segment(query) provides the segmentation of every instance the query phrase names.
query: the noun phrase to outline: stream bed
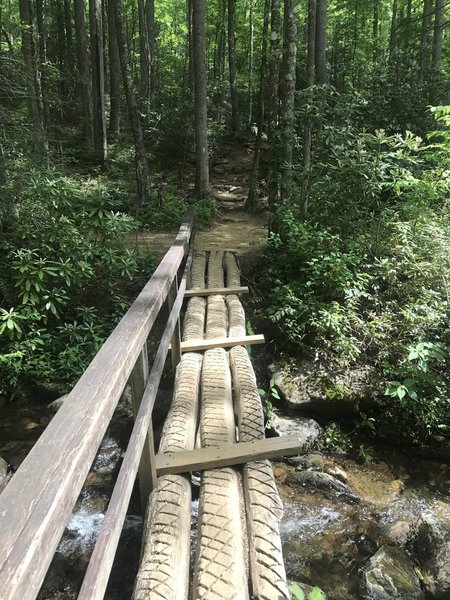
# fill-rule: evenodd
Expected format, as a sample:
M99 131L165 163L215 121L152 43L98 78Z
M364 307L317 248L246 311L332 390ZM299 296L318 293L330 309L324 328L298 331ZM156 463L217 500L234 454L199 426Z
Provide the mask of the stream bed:
M450 593L442 592L450 578L447 565L438 565L450 556L450 487L450 479L447 462L414 457L410 452L383 446L373 446L373 459L364 465L343 454L312 452L287 462L274 462L274 469L285 510L280 529L288 579L318 587L326 592L328 600L409 599L450 598ZM40 600L68 600L75 598L102 522L124 450L132 419L129 407L121 406L103 441L59 546L39 596ZM51 418L53 412L45 407L15 406L3 411L0 427L0 457L9 464L9 471L16 469ZM124 600L130 598L139 559L142 530L138 492L134 491L116 559L114 574L105 597L109 600ZM406 577L414 583L404 588L396 581ZM391 563L402 570L387 576ZM443 548L433 548L433 539L440 538ZM432 528L440 519L444 522L441 529Z

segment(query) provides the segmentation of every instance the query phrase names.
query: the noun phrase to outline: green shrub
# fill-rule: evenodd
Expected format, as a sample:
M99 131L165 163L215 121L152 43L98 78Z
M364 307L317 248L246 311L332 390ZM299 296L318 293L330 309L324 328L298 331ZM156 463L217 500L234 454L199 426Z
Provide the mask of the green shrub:
M408 440L450 439L450 380L449 376L450 264L449 171L450 136L445 126L450 111L440 109L442 129L430 135L431 144L426 145L413 135L389 136L379 131L375 135L351 133L341 138L326 163L317 162L310 200L311 212L305 220L296 206L283 207L278 216L280 234L270 236L264 249L261 270L266 296L260 314L269 320L276 334L291 351L318 358L336 369L362 363L372 365L385 388L373 389L381 411L376 421L379 432L399 439L398 431Z
M136 227L135 220L115 209L119 202L105 187L75 178L62 176L53 170L34 169L16 175L9 189L19 216L9 227L0 245L0 258L7 267L1 274L0 299L0 394L9 397L25 395L28 384L56 384L62 386L73 384L86 367L113 326L150 274L153 267L151 259L125 246L123 241L124 235Z

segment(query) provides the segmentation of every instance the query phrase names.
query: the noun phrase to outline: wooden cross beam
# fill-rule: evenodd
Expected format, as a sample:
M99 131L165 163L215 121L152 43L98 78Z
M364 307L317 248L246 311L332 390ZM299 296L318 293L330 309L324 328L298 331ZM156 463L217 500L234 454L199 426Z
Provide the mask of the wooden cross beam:
M193 288L185 291L184 297L187 298L195 296L200 296L221 295L225 295L244 294L249 293L249 289L246 285L241 287L213 288L204 289L202 288Z
M303 449L304 443L296 436L291 435L244 442L223 444L184 452L173 452L156 455L156 467L158 476L169 474L174 474L205 470L237 465L278 456L289 456L297 454Z
M181 353L201 351L216 348L221 348L239 346L243 346L261 344L265 343L264 335L252 335L250 336L246 336L227 338L214 338L202 340L196 340L181 342Z

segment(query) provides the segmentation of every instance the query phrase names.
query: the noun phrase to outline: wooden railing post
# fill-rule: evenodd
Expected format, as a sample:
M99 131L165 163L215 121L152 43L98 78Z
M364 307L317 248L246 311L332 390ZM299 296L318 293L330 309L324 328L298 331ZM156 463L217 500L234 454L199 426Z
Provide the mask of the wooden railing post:
M178 317L175 327L173 337L171 343L171 347L172 369L175 370L177 366L181 359L181 335L180 318ZM170 312L177 296L178 290L178 278L179 277L175 276L168 295L168 310L170 314Z
M148 429L147 438L143 450L139 466L138 474L140 491L142 514L145 514L147 504L151 491L155 488L157 476L156 469L152 421ZM130 377L134 419L137 416L149 375L148 355L146 343L137 360Z

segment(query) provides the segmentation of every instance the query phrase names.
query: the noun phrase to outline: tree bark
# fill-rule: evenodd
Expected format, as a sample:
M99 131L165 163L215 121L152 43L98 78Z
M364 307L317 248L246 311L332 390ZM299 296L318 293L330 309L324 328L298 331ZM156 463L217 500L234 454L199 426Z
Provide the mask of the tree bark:
M315 59L316 65L316 83L320 85L328 83L328 74L326 58L327 36L327 0L317 0L316 29Z
M444 22L445 0L436 0L435 15L434 27L433 46L432 63L433 79L432 100L433 104L437 104L439 101L439 89L441 70L441 65L443 42Z
M252 173L249 187L249 191L245 206L246 210L256 210L256 201L259 176L259 169L264 124L265 102L266 90L267 62L267 42L269 25L270 7L270 0L265 0L264 9L261 56L260 73L259 92L257 114L257 134L255 146Z
M308 102L311 104L313 87L315 80L315 43L316 21L316 0L309 0L308 5L308 39L307 62L307 86L309 89L309 98ZM308 211L309 175L311 164L312 138L312 124L310 118L307 118L304 129L303 152L303 157L304 177L301 190L301 203L302 213L306 215Z
M430 33L431 27L431 21L433 9L433 0L424 0L423 6L422 21L421 35L420 58L419 81L421 83L428 79L430 65L431 49L431 37Z
M106 129L105 108L104 83L103 33L101 0L89 0L90 8L91 53L92 82L93 96L93 131L94 151L96 159L100 164L105 165L107 158L107 144Z
M292 197L293 173L293 167L292 163L294 134L295 116L294 110L295 100L296 70L296 60L297 18L298 0L284 0L285 39L284 42L284 92L283 103L281 109L281 134L283 166L282 164L281 202L286 203L290 202Z
M85 7L84 0L74 0L75 29L78 70L81 91L83 135L86 140L92 140L92 115L93 111L92 88L92 83L90 71L90 60L87 35L86 30Z
M248 87L249 101L248 126L250 129L253 119L253 67L254 45L254 7L253 0L248 0L250 1L249 12L249 49L248 72Z
M26 75L28 95L28 106L31 119L34 127L37 149L46 155L48 151L48 143L44 125L44 116L40 76L37 64L33 32L33 21L30 0L19 0L19 10L21 25L22 47L22 53Z
M138 205L141 206L148 201L150 194L150 189L149 172L144 143L143 131L140 119L139 111L133 84L130 59L127 42L124 34L123 27L124 20L121 0L109 0L112 1L115 20L115 27L119 52L122 78L126 96L130 123L132 132L135 149L136 174L138 198Z
M269 212L273 212L278 202L278 164L279 166L277 147L277 132L279 101L279 86L281 47L280 41L281 33L280 6L280 0L272 0L271 13L271 34L269 74L268 107L268 140L270 151L268 181L268 196Z
M146 8L146 0L138 0L139 30L140 67L140 77L141 97L149 106L151 99L151 61L150 48L148 36L148 32Z
M108 42L110 82L110 109L109 132L112 136L116 136L120 130L120 58L116 30L114 12L112 4L112 0L108 0Z
M394 67L397 50L397 37L398 15L398 0L393 0L392 9L392 14L390 31L389 50L389 64Z
M193 38L194 72L195 110L196 166L196 173L195 192L198 197L204 196L209 193L209 172L208 149L207 114L207 96L206 73L205 48L205 23L206 19L205 8L205 0L194 0L193 5Z
M231 110L231 123L232 131L236 134L239 129L238 98L237 93L237 78L236 55L236 41L235 18L235 4L236 0L228 0L228 47L229 69L230 88Z
M39 49L39 60L41 79L42 100L43 106L43 119L45 131L47 129L50 118L50 114L48 100L48 88L49 88L46 74L47 62L47 30L45 4L44 0L36 0L35 4L36 10L36 21L38 33Z
M150 70L149 93L149 99L150 107L153 107L155 99L156 85L156 38L155 15L155 0L146 0L145 7L145 16L147 25L149 52L149 66Z

